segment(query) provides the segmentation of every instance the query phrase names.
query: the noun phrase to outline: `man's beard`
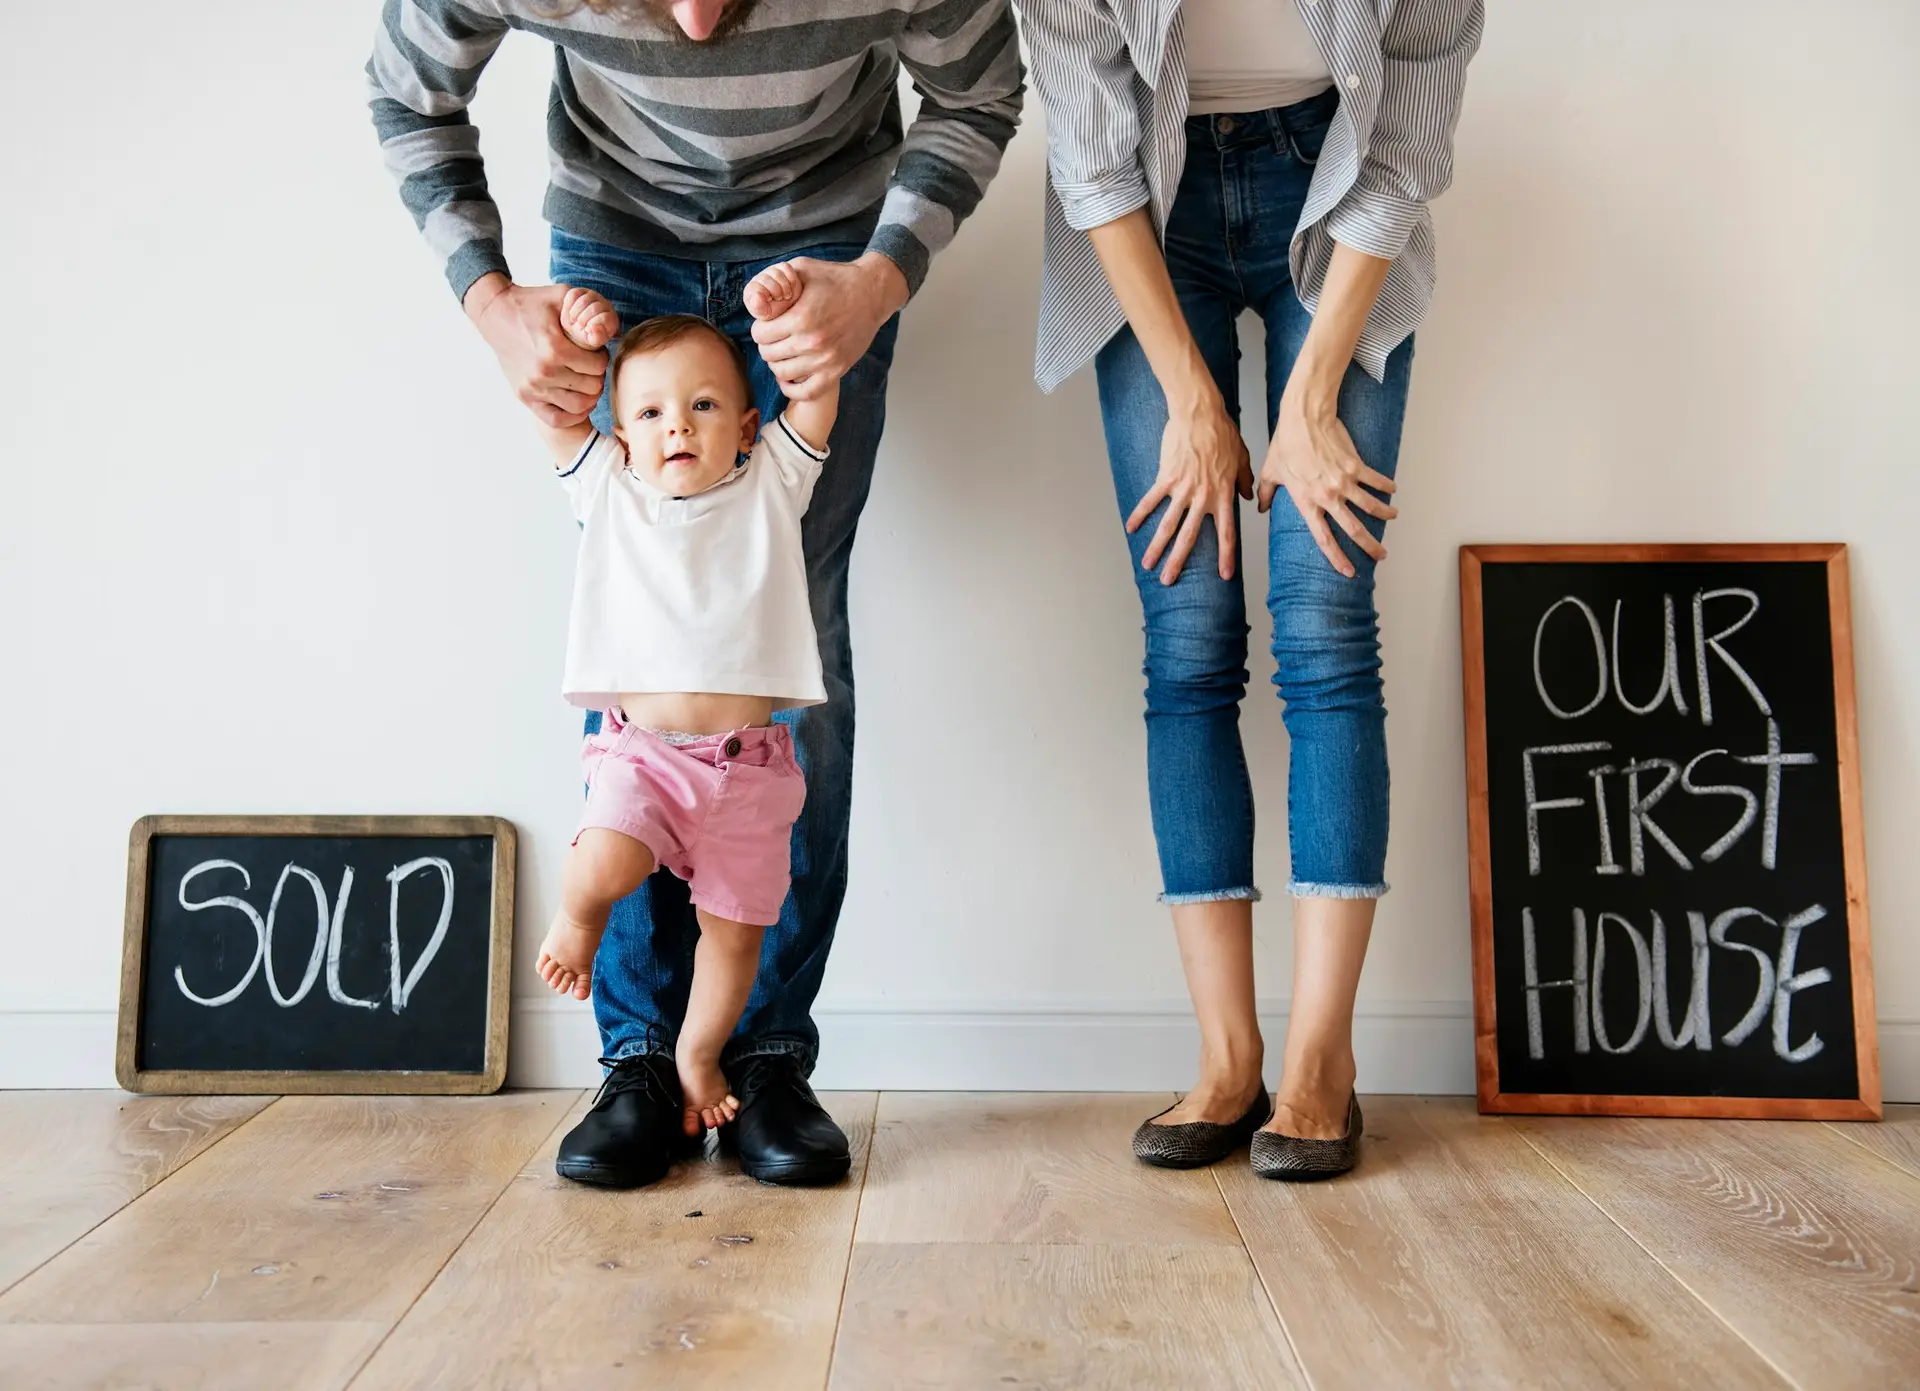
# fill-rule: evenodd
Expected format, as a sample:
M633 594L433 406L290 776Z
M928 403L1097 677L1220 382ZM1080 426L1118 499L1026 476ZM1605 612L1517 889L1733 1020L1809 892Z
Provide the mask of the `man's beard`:
M686 35L671 14L671 0L646 0L647 7L671 39L677 42L705 45L731 37L743 26L757 8L758 0L729 0L713 31L704 39L695 40Z
M598 14L651 21L673 40L686 43L709 43L729 37L741 28L756 9L758 0L732 0L725 8L714 30L705 40L694 40L687 36L670 13L672 0L572 0L571 5L562 0L554 12L561 14L584 7Z

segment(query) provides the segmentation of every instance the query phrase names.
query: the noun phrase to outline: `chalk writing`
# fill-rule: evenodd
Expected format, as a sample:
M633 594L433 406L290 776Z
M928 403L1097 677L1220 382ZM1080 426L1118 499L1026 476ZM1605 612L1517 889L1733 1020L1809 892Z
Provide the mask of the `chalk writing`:
M1646 1048L1703 1052L1736 1048L1762 1035L1781 1063L1806 1063L1827 1046L1816 1029L1796 1039L1791 1016L1796 995L1833 981L1827 966L1801 972L1795 963L1806 932L1829 920L1826 904L1814 902L1774 915L1750 903L1716 909L1685 901L1688 876L1737 856L1763 874L1779 869L1794 786L1786 771L1819 764L1817 754L1789 747L1780 716L1734 640L1762 615L1762 598L1750 588L1704 587L1690 594L1659 594L1657 650L1652 625L1617 597L1604 627L1600 609L1579 594L1561 594L1541 612L1532 632L1533 695L1553 720L1574 724L1610 705L1630 717L1648 718L1646 741L1622 735L1616 718L1601 737L1529 744L1519 751L1529 881L1590 872L1598 882L1654 878L1656 898L1681 875L1669 913L1599 904L1558 908L1545 918L1529 903L1519 909L1528 1057L1544 1060L1551 1050L1622 1055ZM1707 748L1658 747L1727 721L1733 705L1749 704L1764 722L1764 747L1739 744L1760 734L1720 733ZM1741 1005L1740 1016L1715 1035L1709 1003L1732 994L1722 1023ZM1659 675L1629 670L1635 654L1658 651ZM1677 963L1669 957L1669 920L1686 925ZM1673 811L1697 799L1714 808L1707 818ZM1744 768L1761 770L1757 789L1738 778Z
M337 897L330 906L326 889L316 873L296 863L286 863L275 883L264 918L247 899L231 894L189 899L188 886L201 876L227 870L239 874L242 892L252 891L252 877L244 866L230 859L209 859L194 865L180 879L175 894L181 908L193 914L223 907L241 914L254 932L254 950L245 971L228 989L208 996L189 986L182 965L174 966L173 977L180 992L195 1004L218 1008L238 999L263 969L271 998L281 1008L291 1008L304 1000L324 972L329 999L351 1008L378 1009L381 1002L352 996L340 984L340 966L346 911L355 878L351 866L344 868ZM395 1014L402 1012L445 940L453 914L455 893L453 866L447 859L428 855L396 867L388 874L389 890L387 949L390 983L387 1001ZM272 947L283 896L290 877L306 882L315 905L314 939L299 985L290 993L284 991L275 973ZM425 871L436 871L440 882L438 918L421 955L403 975L400 935L402 882Z

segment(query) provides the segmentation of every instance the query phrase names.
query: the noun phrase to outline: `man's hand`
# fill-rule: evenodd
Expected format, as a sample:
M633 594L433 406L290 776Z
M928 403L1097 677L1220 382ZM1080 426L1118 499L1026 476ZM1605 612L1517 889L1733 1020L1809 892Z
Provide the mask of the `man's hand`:
M606 352L587 349L573 342L563 327L562 311L569 288L563 285L522 287L496 271L476 282L465 295L464 308L494 353L518 398L548 427L565 428L585 422L601 394L607 362Z
M802 257L789 262L805 282L799 298L774 317L756 320L751 333L786 396L793 401L811 400L839 382L867 351L881 327L908 301L908 286L896 263L877 252L869 252L849 264Z

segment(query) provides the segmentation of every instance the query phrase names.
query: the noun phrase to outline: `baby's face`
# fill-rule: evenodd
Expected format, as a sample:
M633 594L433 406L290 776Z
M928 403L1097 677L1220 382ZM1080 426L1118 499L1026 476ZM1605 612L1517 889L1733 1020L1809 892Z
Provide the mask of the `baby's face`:
M714 485L734 469L740 454L751 451L758 428L758 413L749 404L732 355L709 334L692 332L656 350L631 356L620 365L615 433L626 445L629 466L648 482L669 495L687 497Z

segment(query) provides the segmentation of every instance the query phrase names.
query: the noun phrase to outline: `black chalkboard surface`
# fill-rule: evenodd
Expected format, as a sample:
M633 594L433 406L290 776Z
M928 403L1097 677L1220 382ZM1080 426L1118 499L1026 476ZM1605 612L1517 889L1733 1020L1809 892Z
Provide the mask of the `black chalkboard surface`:
M512 824L493 817L160 817L142 818L131 834L117 1072L127 1090L157 1092L492 1092L504 1082L515 849Z
M1474 546L1461 550L1478 1088L1482 1111L1864 1119L1880 1115L1845 552L1840 545Z

